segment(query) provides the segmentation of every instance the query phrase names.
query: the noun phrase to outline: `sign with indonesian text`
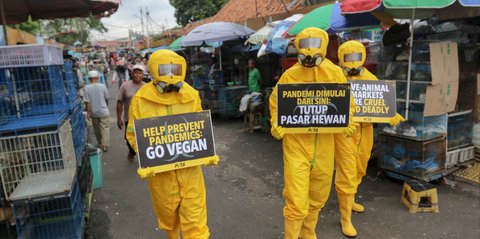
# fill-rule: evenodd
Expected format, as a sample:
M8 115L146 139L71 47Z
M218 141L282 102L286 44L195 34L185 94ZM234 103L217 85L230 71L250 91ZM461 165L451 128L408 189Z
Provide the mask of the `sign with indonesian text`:
M389 122L390 118L394 117L396 113L396 90L394 81L363 80L350 80L351 86L351 92L354 98L355 106L355 110L353 118L353 121L358 122L387 123Z
M156 171L168 171L180 168L188 167L205 164L208 162L202 159L215 155L214 140L210 111L199 112L149 118L135 120L134 125L140 168L155 167L162 167L162 170Z
M277 124L285 128L285 133L333 133L342 132L349 125L350 95L350 83L341 84L333 83L316 83L312 84L277 84Z

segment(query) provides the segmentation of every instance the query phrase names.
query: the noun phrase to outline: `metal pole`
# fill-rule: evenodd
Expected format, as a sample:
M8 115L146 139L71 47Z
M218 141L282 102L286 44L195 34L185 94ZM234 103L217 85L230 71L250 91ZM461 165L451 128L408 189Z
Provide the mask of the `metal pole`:
M219 64L220 62L219 68L221 72L222 70L222 59L221 46L219 46Z
M407 88L406 97L405 118L408 122L409 116L409 107L410 99L409 101L410 93L410 88L411 74L412 54L413 48L413 44L414 26L413 26L415 14L415 8L413 8L412 11L412 15L410 23L410 32L409 53L408 67L407 78Z
M150 37L148 25L150 24L148 24L149 20L148 21L149 14L148 9L149 8L145 7L146 15L146 23L147 39L147 46L148 52L152 52L150 50L150 40L149 35Z

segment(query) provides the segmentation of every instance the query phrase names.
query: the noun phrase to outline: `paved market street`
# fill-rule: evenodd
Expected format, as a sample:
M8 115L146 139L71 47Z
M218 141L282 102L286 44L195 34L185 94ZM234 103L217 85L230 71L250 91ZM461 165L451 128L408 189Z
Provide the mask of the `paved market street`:
M243 121L213 118L217 152L221 159L219 166L203 168L207 188L208 222L212 239L272 239L283 238L282 194L283 182L283 166L281 148L281 143L274 140L269 134L259 132L252 134L242 132ZM440 214L424 213L411 214L400 202L402 183L383 176L377 176L376 168L370 167L367 175L359 190L359 199L366 207L366 213L353 215L353 222L358 231L358 239L445 238L457 238L468 239L480 238L480 188L472 184L460 183L453 187L444 184L438 186ZM94 192L94 201L90 220L86 231L89 238L105 239L110 238L121 239L140 238L145 239L166 238L165 234L157 227L146 182L136 175L137 163L129 163L126 158L127 150L123 138L123 132L116 127L115 111L117 88L110 85L111 98L109 105L111 112L111 148L103 157L103 188ZM317 230L318 239L344 238L340 228L336 194L333 190L329 200L320 214ZM88 141L95 142L91 127Z

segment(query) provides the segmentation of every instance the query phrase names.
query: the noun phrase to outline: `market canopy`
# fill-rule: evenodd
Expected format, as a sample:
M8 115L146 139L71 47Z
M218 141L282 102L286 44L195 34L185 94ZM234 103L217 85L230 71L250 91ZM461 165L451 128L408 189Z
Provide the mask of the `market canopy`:
M257 32L253 34L246 40L245 44L249 43L257 45L260 45L267 42L270 35L271 34L275 27L280 21L274 21L276 22L267 23L264 27L260 28Z
M184 47L191 46L198 46L231 40L234 40L249 36L255 32L249 28L236 23L226 22L214 22L202 25L195 28L191 31L180 41L180 45Z
M292 36L296 35L304 29L310 27L315 27L320 28L327 31L331 31L335 32L351 30L362 28L376 27L380 25L380 21L370 13L364 13L345 15L341 15L341 4L337 2L337 3L325 5L317 8L305 15L300 20L290 27L291 28L287 31L288 35Z
M3 13L7 24L14 24L27 21L30 16L32 20L43 19L66 18L96 16L107 16L113 14L118 8L121 0L12 0L8 1L4 0L0 0L3 5Z
M411 18L411 24L413 24L413 19L422 19L435 17L438 19L448 19L472 17L480 15L480 0L452 0L376 0L344 0L341 4L342 13L349 14L356 14L370 12L377 14L388 15L398 18ZM411 77L413 41L409 41L409 53L407 75L407 96L409 95ZM409 120L409 97L407 97L405 105L405 118ZM413 29L410 32L410 38L413 39Z
M414 14L415 18L420 19L430 18L435 16L439 19L448 19L472 17L480 15L480 0L421 0L423 1L415 0L344 0L341 4L341 10L342 14L362 13L374 11L387 13L396 18L410 19L412 15L412 11L414 8Z
M183 49L181 45L180 44L181 41L183 40L184 36L182 36L178 38L171 43L168 47L169 49L174 50L179 50Z
M283 20L277 24L270 35L271 35L266 45L266 52L272 52L276 54L282 55L286 53L287 47L291 39L285 38L283 36L291 26L303 17L303 15L301 14L295 14Z

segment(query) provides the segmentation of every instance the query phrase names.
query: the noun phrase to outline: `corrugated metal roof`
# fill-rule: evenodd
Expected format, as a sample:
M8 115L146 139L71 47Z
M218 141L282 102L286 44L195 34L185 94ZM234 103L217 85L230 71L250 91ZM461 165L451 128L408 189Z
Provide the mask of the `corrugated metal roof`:
M207 23L220 21L233 22L241 23L248 19L260 17L266 17L274 14L288 11L296 9L301 8L303 1L299 0L230 0L217 14L211 17L187 24L184 28L185 34L200 25Z

